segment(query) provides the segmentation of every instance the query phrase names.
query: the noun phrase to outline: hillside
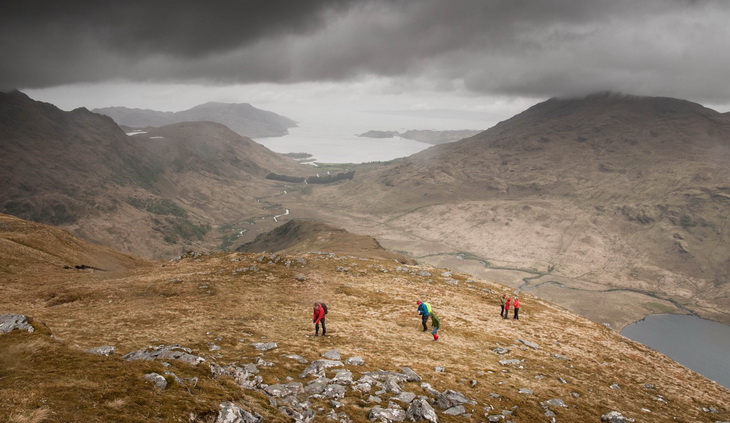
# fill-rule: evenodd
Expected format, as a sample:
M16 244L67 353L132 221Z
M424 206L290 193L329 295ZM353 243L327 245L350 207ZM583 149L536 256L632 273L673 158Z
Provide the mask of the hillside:
M185 249L216 245L233 235L233 228L226 229L225 225L269 215L271 203L255 200L281 191L276 184L264 178L271 172L307 175L307 170L292 160L275 153L219 124L209 122L179 123L128 136L110 118L81 109L65 112L50 104L34 101L18 91L0 95L0 178L4 181L0 193L0 211L30 220L62 226L85 239L147 257L173 257Z
M222 124L241 135L249 138L282 136L288 133L288 129L297 126L296 121L269 111L258 109L247 103L231 103L209 102L184 111L174 112L165 112L146 109L135 109L123 107L113 107L94 109L93 112L108 116L120 125L135 128L157 127L184 122L210 121Z
M423 263L454 267L485 277L499 278L511 287L529 291L616 328L655 312L692 313L730 323L730 249L730 233L727 228L730 187L730 124L728 116L684 100L603 94L579 99L551 99L468 139L432 148L393 163L359 168L353 181L321 190L302 201L319 203L321 207L339 210L330 222L354 232L374 236L388 249L396 250Z
M18 242L43 248L11 248L15 255L11 268L1 256L5 295L0 296L0 311L30 317L29 322L3 314L0 327L8 330L13 320L19 328L0 335L1 379L0 420L11 422L45 421L64 422L168 422L259 421L320 421L363 422L409 415L434 422L535 421L585 422L620 415L642 422L713 422L730 420L730 392L668 359L599 325L525 293L521 297L520 321L499 319L497 296L512 290L498 284L440 268L405 266L391 260L371 259L322 252L291 255L238 253L190 254L172 263L122 259L123 272L63 267L104 250L73 239L61 230L2 216L1 245ZM415 300L429 300L442 321L438 343L421 331ZM328 303L327 336L312 337L311 304L320 300ZM65 259L52 258L46 251L74 251ZM231 419L235 414L248 416L246 420Z

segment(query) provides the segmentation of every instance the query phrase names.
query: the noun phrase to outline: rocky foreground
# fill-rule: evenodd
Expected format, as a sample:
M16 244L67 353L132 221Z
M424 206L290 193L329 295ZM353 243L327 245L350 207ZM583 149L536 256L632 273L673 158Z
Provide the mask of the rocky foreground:
M0 306L10 320L22 323L14 330L4 323L0 341L1 378L0 421L174 421L197 422L321 421L357 422L374 421L577 422L598 421L623 422L729 422L730 392L667 358L592 322L523 293L520 320L500 319L497 296L509 292L504 286L441 269L401 264L391 260L366 259L325 253L286 255L238 253L188 254L172 262L149 262L123 272L110 272L89 262L85 268L63 267L52 259L36 261L35 266L19 267L17 262L4 268L8 282ZM421 331L415 300L429 300L442 321L439 342ZM311 320L312 302L325 301L329 307L327 336L315 337Z

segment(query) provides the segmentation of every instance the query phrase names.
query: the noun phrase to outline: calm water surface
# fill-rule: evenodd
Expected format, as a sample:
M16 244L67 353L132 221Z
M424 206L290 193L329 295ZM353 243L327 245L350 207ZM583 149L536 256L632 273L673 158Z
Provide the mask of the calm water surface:
M730 326L720 323L688 315L652 315L643 320L625 327L620 334L643 344L670 357L685 366L730 389Z

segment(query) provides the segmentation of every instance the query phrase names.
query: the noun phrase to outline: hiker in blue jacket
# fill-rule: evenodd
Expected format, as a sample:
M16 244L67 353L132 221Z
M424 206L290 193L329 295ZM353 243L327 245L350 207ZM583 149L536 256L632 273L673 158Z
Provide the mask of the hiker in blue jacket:
M429 303L418 301L417 302L418 307L417 310L422 319L423 331L427 331L428 330L427 325L428 318L430 314L430 310L431 308Z

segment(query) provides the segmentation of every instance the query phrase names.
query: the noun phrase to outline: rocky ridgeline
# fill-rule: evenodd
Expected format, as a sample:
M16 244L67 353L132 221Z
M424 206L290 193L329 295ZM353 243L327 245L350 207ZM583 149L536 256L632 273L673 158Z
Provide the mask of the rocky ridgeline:
M384 422L417 421L439 422L439 415L458 416L471 420L509 423L518 421L519 406L505 406L499 394L491 393L488 398L503 406L499 409L486 402L479 402L455 390L439 390L409 367L392 370L359 371L367 364L361 356L351 356L344 359L336 348L326 352L311 361L300 355L280 351L277 342L250 343L258 358L252 363L217 363L214 358L197 355L190 349L178 345L152 346L122 355L122 360L158 360L168 365L172 359L192 366L209 365L211 379L230 378L242 389L265 395L272 407L294 422L332 421L337 422L351 422L347 404L355 401L372 405L367 416L369 420ZM220 403L215 423L263 423L264 418L246 405L226 401ZM153 373L142 375L150 384L152 389L166 390L172 382L190 390L198 385L198 378L180 378L170 370L163 374ZM32 332L33 327L28 317L16 314L0 315L0 334L18 330ZM285 376L273 376L277 383L264 383L266 372L270 369L283 366L272 361L275 356L277 360L291 360L300 364L303 370L291 371ZM557 410L568 407L562 398L552 398L537 402L544 411L545 421L557 422ZM522 351L539 350L539 345L525 340L518 340L511 347L497 346L492 351L500 357L508 355L513 347ZM638 419L623 416L620 411L612 411L595 418L608 423L634 422ZM508 372L522 368L524 360L500 359L499 364ZM104 356L115 355L115 346L100 346L86 352ZM519 395L535 395L531 389L519 389ZM209 351L217 351L221 348L211 343ZM719 412L711 407L705 410L710 415ZM553 354L553 359L570 360L565 357ZM435 367L435 372L446 372L445 367ZM196 416L190 416L190 422L200 421ZM579 398L579 394L575 391L572 398ZM654 386L645 386L650 390L655 390ZM472 379L471 387L478 383ZM621 389L617 384L612 389Z

